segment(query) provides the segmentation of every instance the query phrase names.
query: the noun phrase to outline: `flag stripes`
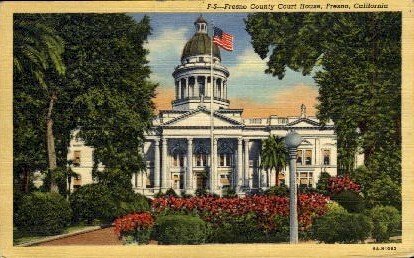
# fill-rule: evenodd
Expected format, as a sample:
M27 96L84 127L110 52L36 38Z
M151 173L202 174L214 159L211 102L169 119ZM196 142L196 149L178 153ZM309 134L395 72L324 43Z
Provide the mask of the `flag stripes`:
M220 29L221 28L214 27L213 43L219 46L228 51L233 51L233 39L234 39L233 35L227 33Z

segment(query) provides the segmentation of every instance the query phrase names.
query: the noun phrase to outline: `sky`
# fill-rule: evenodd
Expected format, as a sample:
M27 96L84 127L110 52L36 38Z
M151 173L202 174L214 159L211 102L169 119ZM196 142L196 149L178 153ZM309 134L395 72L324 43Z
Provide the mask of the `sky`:
M221 49L222 64L230 70L230 76L228 80L228 97L230 101L230 108L244 108L243 117L266 117L270 115L287 116L300 115L300 106L303 102L306 106L308 115L314 115L317 102L318 90L312 76L304 76L299 72L288 70L285 77L281 80L264 73L266 66L266 60L262 60L254 51L250 42L252 37L245 31L245 24L243 19L247 17L247 13L213 13L202 14L208 22L213 22L215 26L234 36L234 51L229 52ZM195 34L194 22L200 14L196 13L148 13L152 30L152 34L148 39L147 47L149 51L148 57L152 71L151 80L158 82L160 86L157 90L157 96L154 100L157 109L171 109L171 102L174 98L174 80L171 74L176 66L180 64L181 53L185 43ZM140 13L129 14L138 21L146 14Z

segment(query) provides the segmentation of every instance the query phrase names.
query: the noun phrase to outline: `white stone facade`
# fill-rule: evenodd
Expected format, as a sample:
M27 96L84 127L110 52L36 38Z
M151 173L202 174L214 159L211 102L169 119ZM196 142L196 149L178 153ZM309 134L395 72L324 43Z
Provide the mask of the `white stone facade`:
M306 106L298 107L298 116L292 117L242 118L243 109L230 109L227 93L227 79L230 74L226 67L222 65L219 54L214 56L213 74L214 98L213 106L214 116L214 135L212 155L211 154L210 92L211 82L210 76L211 62L209 47L194 47L194 39L201 33L205 33L206 21L199 20L195 23L197 31L193 38L186 44L191 47L181 59L181 64L175 68L173 75L175 83L176 99L172 101L172 110L161 110L158 116L153 122L153 128L147 136L142 152L147 162L145 171L134 174L132 184L135 191L150 196L173 187L177 193L193 194L197 188L202 188L212 193L221 194L228 188L234 188L240 195L259 189L264 189L276 185L275 172L260 170L260 157L261 141L272 135L285 136L289 130L294 130L302 136L303 141L298 150L297 166L298 184L315 187L321 172L325 171L332 175L337 174L337 156L336 137L332 122L322 126L316 117L306 116ZM92 182L91 173L92 150L73 140L67 159L74 159L73 155L76 150L81 150L81 163L73 169L81 174L81 184ZM280 174L280 183L288 185L289 169L287 168Z

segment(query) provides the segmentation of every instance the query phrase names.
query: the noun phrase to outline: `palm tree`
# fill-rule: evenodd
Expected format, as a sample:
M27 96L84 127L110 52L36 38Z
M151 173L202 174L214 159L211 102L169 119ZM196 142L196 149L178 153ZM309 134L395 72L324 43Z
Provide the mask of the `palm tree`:
M13 49L13 60L14 76L21 76L23 75L32 77L34 82L38 84L44 91L49 103L46 116L46 132L49 173L51 173L57 168L56 155L53 131L53 109L57 99L57 90L48 84L45 75L51 72L61 76L65 75L65 66L62 57L64 50L63 40L59 37L52 27L48 26L43 15L26 15L16 15L14 20ZM52 175L51 191L58 192L58 188Z
M285 146L283 138L275 135L270 135L268 138L262 141L261 158L261 162L260 166L261 168L271 172L274 169L276 172L276 186L279 186L279 174L283 169L283 168L287 166L288 158L288 152Z

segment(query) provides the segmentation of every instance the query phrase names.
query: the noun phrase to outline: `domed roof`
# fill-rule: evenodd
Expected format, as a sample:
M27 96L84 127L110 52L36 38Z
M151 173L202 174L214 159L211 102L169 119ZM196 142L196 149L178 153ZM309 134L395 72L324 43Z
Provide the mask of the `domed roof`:
M195 22L196 23L206 23L207 24L206 20L202 17L202 16L201 14Z
M188 57L199 55L210 55L211 53L211 38L205 33L196 33L186 44L182 52L182 55L181 60L182 60ZM220 51L218 47L214 44L213 45L213 56L219 58L221 61Z

